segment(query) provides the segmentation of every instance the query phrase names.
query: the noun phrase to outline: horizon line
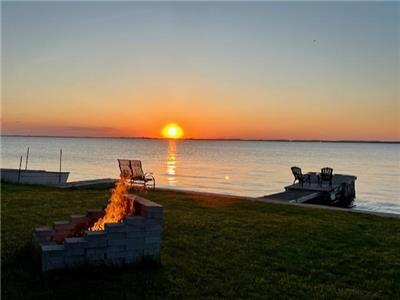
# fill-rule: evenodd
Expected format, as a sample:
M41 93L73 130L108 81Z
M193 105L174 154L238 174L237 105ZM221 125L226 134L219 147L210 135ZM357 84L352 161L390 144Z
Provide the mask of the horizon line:
M331 139L333 140L327 139L257 139L235 138L181 138L179 139L173 139L175 140L198 141L239 141L250 142L254 141L261 142L312 142L335 143L371 143L394 144L400 144L400 140L391 140L387 141L381 140L361 140ZM113 139L131 139L154 140L170 140L170 139L159 137L149 137L141 136L143 137L131 136L120 136L116 137L108 136L79 136L57 135L38 135L0 134L1 137L33 137L56 138L90 138Z

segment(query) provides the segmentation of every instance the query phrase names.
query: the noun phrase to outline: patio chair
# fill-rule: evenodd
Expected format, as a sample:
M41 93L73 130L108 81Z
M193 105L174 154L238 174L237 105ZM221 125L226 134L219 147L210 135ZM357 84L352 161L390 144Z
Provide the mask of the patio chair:
M303 183L308 181L311 186L311 177L309 174L305 174L305 175L302 173L301 168L294 166L295 167L291 167L291 169L295 179L294 178L293 184L295 184L296 180L302 186L305 184Z
M325 181L329 182L330 186L332 186L333 174L333 169L329 167L326 167L321 169L321 172L318 178L319 184L320 185L322 186L323 182Z
M121 172L119 177L128 179L132 185L142 185L144 189L150 186L155 191L155 179L152 173L149 172L145 173L142 168L142 164L140 160L136 160L118 159L119 167Z

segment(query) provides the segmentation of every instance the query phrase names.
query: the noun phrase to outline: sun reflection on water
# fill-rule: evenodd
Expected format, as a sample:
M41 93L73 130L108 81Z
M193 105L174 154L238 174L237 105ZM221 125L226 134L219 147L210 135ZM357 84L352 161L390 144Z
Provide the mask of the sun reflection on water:
M177 184L176 175L176 141L174 140L169 140L167 155L166 165L167 169L166 169L168 185L174 186Z

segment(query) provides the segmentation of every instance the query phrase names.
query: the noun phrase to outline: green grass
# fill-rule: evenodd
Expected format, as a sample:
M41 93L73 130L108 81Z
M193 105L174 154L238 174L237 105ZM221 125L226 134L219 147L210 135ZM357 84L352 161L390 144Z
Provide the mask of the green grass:
M35 227L50 225L53 221L65 219L71 214L82 213L89 208L98 208L105 204L108 197L108 191L103 189L81 190L64 190L40 187L18 186L2 184L1 198L2 268L2 299L182 299L215 298L280 299L400 299L400 220L321 209L315 209L233 199L202 196L187 193L151 192L144 196L163 205L165 218L163 232L161 267L95 268L53 272L42 274L39 268L40 262L30 243L32 231Z

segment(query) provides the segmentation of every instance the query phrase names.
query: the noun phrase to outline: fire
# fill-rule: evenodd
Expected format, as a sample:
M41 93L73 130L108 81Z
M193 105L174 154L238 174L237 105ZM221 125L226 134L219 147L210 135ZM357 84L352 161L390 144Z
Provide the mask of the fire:
M104 230L105 223L116 223L120 222L126 216L134 214L134 201L128 198L123 196L127 191L128 187L128 183L126 179L122 178L117 182L117 186L113 189L111 197L108 204L106 208L104 217L101 218L88 230L93 231Z

